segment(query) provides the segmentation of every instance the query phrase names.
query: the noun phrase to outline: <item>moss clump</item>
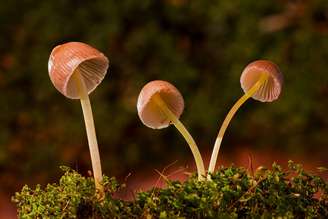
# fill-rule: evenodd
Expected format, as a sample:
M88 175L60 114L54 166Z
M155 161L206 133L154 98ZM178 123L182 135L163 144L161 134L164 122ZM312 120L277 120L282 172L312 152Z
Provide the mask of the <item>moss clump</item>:
M104 177L103 184L105 188L106 196L102 204L98 201L95 195L95 188L94 179L91 177L83 177L77 172L67 167L60 167L65 172L59 181L59 184L48 184L44 191L39 184L34 190L25 185L20 193L16 193L14 197L12 197L12 201L16 203L18 208L18 216L21 218L86 218L90 215L117 215L117 206L120 206L121 201L112 199L111 195L121 187L114 178Z
M38 185L34 190L25 185L21 192L14 195L13 200L17 205L19 218L154 218L270 218L274 217L295 218L328 218L328 183L318 176L305 172L301 166L290 161L287 170L283 170L280 166L273 164L271 169L258 168L253 175L243 168L231 166L227 168L222 167L212 176L213 182L199 182L196 176L192 176L184 183L166 180L167 185L165 189L155 188L146 192L137 193L135 201L125 201L112 198L112 194L122 187L114 178L104 177L104 186L106 194L105 199L99 202L94 194L94 183L91 177L84 177L67 167L63 168L65 172L58 184L48 185L44 190Z

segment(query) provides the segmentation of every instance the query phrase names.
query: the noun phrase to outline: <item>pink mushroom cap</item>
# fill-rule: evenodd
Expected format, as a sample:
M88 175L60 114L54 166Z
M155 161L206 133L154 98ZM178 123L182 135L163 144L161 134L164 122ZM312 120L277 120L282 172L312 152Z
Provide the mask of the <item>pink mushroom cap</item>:
M106 75L109 63L107 57L96 49L84 43L80 42L70 42L60 45L56 46L52 51L48 63L48 70L50 78L55 88L65 96L72 99L79 99L80 97L76 84L71 78L71 77L75 71L79 72L89 94L99 85Z
M267 60L259 60L252 62L246 66L242 73L240 80L241 86L245 94L250 88L254 86L259 79L262 74L266 74L269 76L267 80L255 93L252 97L253 99L258 100L262 102L271 102L279 98L281 93L284 79L283 80L283 75L278 66L272 62Z
M148 83L143 87L139 95L137 103L137 108L139 117L145 126L155 129L159 129L164 128L170 125L170 121L169 119L154 102L152 97L156 94L159 94L162 99L175 116L178 118L180 117L183 111L184 107L184 101L182 96L178 89L174 86L168 82L159 80L155 80Z

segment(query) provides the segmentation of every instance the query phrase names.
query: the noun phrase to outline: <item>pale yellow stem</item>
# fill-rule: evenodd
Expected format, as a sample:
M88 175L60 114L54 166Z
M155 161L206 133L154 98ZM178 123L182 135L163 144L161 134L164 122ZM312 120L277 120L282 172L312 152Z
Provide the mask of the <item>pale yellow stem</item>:
M175 115L169 108L167 105L163 100L159 94L154 94L153 99L157 105L160 109L174 125L186 140L191 150L194 157L197 169L198 175L198 179L200 180L204 180L206 175L203 161L200 153L196 144L194 140L190 134L185 127Z
M96 134L94 123L93 115L91 106L90 101L86 87L84 82L81 77L80 73L76 69L75 71L72 76L72 77L76 84L78 92L80 96L80 100L84 117L85 126L86 128L87 136L89 147L91 158L92 167L94 176L96 189L99 193L99 197L103 197L104 193L104 191L103 187L101 183L103 179L99 152Z
M215 168L219 150L225 132L232 118L243 103L245 102L256 93L263 84L267 81L268 77L268 75L263 73L260 77L258 81L237 101L233 106L227 115L220 129L217 137L215 143L211 157L210 164L209 163L208 173L213 173ZM206 179L210 180L211 178L210 174L208 174Z

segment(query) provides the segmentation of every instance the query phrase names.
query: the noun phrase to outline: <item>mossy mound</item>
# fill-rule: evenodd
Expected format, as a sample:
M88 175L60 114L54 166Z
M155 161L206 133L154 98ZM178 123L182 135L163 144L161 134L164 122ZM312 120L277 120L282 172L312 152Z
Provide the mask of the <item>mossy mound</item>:
M66 167L61 168L65 171L58 184L49 184L44 190L38 185L34 190L25 185L21 192L15 194L12 201L17 204L19 218L148 218L254 218L328 218L328 183L318 176L305 172L300 165L290 161L287 170L283 170L280 166L273 164L271 169L260 167L253 173L249 173L246 169L238 167L221 167L212 177L212 181L199 182L196 176L191 177L183 183L165 179L167 183L166 189L155 188L149 191L137 193L134 201L126 201L111 198L114 193L123 187L113 178L104 177L104 184L106 195L102 202L96 198L93 178L80 176L77 172ZM320 172L326 168L319 168Z

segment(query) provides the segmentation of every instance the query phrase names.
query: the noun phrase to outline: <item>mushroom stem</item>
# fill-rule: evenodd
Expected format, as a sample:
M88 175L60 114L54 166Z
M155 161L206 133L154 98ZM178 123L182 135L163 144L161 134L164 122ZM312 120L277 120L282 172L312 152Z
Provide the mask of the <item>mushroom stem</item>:
M211 181L211 177L210 173L213 173L215 168L218 154L223 137L228 126L231 120L237 111L243 103L244 103L258 91L264 83L266 83L269 76L267 74L263 73L260 77L258 81L237 101L230 110L225 119L220 129L217 137L215 143L211 157L210 163L209 165L207 179Z
M87 91L86 86L84 82L81 78L81 74L76 69L72 76L73 80L75 80L75 81L80 98L84 119L87 135L89 147L91 158L93 173L95 181L95 185L96 189L99 193L99 197L103 197L104 193L104 191L103 187L101 183L103 179L102 174L101 164L98 146L96 135L92 110L89 97Z
M194 140L183 124L181 122L169 108L168 106L163 100L159 94L155 94L152 98L157 105L160 109L168 118L174 125L182 135L185 139L189 146L191 150L195 160L198 174L198 179L200 180L204 180L206 175L203 161L200 153L196 144Z

